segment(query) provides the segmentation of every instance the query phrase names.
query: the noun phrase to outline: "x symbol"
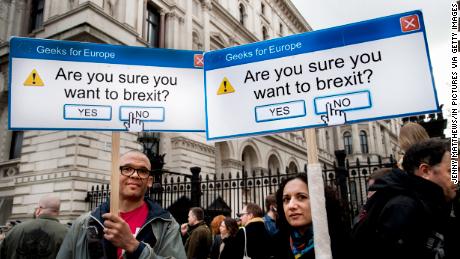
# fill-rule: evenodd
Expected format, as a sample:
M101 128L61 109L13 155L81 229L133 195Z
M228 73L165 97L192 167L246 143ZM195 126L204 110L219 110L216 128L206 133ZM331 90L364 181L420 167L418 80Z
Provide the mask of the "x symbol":
M194 66L197 67L203 67L204 65L204 59L202 54L195 54L194 57Z
M416 25L414 24L415 18L413 18L409 21L410 20L404 20L402 21L406 23L405 28L405 29L409 29L409 27L413 27L416 28Z
M419 18L417 14L412 15L403 17L400 18L400 22L401 28L403 32L408 32L413 31L421 29L420 28Z

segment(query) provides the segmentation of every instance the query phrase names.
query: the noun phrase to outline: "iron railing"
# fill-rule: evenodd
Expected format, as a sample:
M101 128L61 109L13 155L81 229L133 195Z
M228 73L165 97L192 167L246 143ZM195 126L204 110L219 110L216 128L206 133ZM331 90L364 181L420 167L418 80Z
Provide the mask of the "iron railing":
M151 197L163 207L168 209L178 222L186 222L189 208L199 206L205 208L208 219L219 214L235 217L245 203L252 202L258 204L264 209L265 196L275 193L281 181L285 178L296 174L285 172L272 173L268 170L245 172L200 176L200 167L193 167L190 174L183 174L161 170L155 173L155 182L146 195ZM368 158L364 163L358 159L352 163L346 159L342 166L337 166L334 162L334 168L323 167L323 176L325 187L330 191L336 192L333 196L339 199L350 222L358 214L361 207L367 200L367 181L370 174L379 168L396 166L396 162L392 157L372 163ZM91 210L108 199L110 194L109 185L94 186L87 194L86 200Z

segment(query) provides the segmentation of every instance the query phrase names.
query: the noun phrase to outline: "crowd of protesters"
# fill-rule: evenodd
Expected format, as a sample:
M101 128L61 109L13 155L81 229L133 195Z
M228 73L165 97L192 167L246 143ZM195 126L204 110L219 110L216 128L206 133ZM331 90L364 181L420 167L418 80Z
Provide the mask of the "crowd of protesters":
M146 155L138 151L130 151L120 156L120 214L111 213L107 202L76 219L70 229L59 223L56 218L59 213L59 199L51 197L41 199L35 213L36 219L22 223L12 229L0 244L0 258L79 258L158 258L195 259L304 259L315 258L314 228L311 214L309 189L306 173L283 179L276 193L265 196L265 211L256 203L247 203L237 214L238 218L219 215L213 218L209 226L205 221L205 209L198 207L189 208L187 223L180 225L171 214L145 195L153 183L152 168ZM398 168L378 170L369 179L368 200L351 226L344 209L346 205L339 199L337 190L329 186L325 188L326 205L332 255L334 259L349 258L431 258L435 259L460 258L457 248L460 232L458 187L450 180L450 142L434 139L430 139L414 124L402 129L400 140L405 149Z

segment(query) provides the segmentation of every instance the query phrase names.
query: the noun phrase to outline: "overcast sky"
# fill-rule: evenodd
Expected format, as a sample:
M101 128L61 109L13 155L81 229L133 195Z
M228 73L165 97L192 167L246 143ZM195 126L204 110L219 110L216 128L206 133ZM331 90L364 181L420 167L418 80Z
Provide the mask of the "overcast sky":
M450 68L450 50L449 46L450 38L450 6L453 1L447 0L291 0L314 30L323 29L336 26L370 19L414 10L420 10L423 12L434 76L440 104L446 104L448 100Z

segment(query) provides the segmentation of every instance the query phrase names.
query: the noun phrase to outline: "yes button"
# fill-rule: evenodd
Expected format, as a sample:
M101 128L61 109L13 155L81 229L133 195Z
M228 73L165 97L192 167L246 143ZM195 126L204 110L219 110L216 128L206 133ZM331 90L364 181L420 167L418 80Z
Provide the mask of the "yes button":
M89 105L65 104L64 107L64 119L69 120L111 120L112 116L112 110L111 106Z
M277 120L287 119L301 117L306 116L306 112L305 103L303 100L288 102L272 104L260 106L255 107L255 114L256 122L263 122Z

